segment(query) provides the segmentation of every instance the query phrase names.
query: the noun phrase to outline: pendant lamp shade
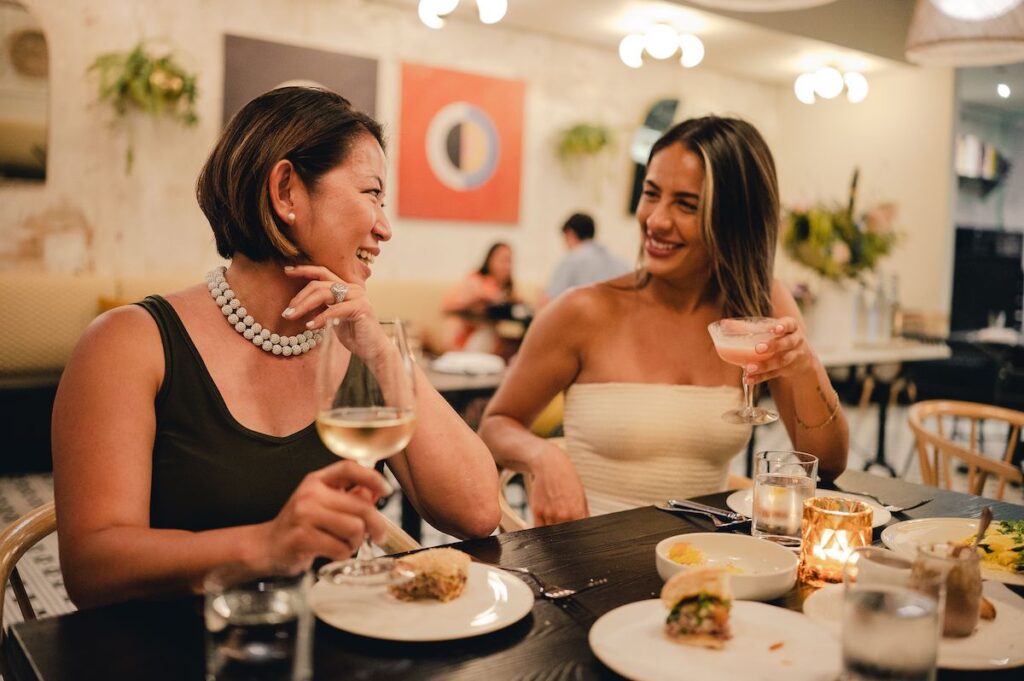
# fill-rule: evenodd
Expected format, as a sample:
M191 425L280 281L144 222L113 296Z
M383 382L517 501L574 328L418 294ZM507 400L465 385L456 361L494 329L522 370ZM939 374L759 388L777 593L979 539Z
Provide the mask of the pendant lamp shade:
M690 0L695 3L713 9L742 12L766 12L798 10L827 4L835 0Z
M931 0L917 0L906 43L906 56L909 61L922 65L963 66L980 66L1006 64L1024 61L1024 5L1019 5L1000 15L980 20L961 20L943 13Z

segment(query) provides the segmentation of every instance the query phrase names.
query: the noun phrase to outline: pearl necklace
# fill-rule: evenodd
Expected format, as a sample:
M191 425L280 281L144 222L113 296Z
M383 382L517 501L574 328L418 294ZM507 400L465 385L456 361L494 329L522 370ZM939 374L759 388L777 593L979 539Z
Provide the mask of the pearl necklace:
M241 304L234 291L230 289L225 277L227 268L222 266L208 272L205 278L212 297L228 321L239 334L266 352L285 357L301 355L315 348L322 341L322 332L309 330L295 336L282 336L265 328L255 320Z

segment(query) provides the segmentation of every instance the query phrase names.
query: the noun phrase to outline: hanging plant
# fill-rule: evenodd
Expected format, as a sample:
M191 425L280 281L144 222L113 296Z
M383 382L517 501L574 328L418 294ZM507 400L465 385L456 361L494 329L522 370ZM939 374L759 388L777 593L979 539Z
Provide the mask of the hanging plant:
M612 143L612 135L608 128L599 124L579 123L561 132L558 139L557 152L559 159L564 162L568 162L578 158L597 155Z
M194 106L198 93L195 74L190 74L174 58L170 53L154 57L143 40L128 52L111 52L100 55L87 70L97 72L99 76L99 99L110 103L119 118L124 118L133 110L138 110L156 117L167 116L189 128L199 122ZM130 139L126 156L126 173L130 173L133 162L133 145Z

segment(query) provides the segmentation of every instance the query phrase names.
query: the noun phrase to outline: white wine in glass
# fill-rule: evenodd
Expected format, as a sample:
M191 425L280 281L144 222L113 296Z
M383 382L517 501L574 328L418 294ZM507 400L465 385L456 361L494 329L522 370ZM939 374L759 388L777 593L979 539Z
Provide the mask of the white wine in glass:
M332 321L325 329L319 355L316 386L318 411L317 430L325 446L337 456L352 460L367 468L401 451L412 438L416 421L415 366L402 323L397 320L379 322L380 336L347 322ZM320 570L320 577L336 583L379 584L395 579L392 559L372 558L372 550L367 537L357 557L328 564ZM385 339L384 352L375 352L373 359L364 361L353 350L378 344Z

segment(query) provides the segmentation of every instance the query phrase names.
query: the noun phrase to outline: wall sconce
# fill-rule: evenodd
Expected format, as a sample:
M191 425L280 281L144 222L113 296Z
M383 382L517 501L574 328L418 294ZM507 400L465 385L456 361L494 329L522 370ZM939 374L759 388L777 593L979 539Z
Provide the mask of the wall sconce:
M672 27L666 24L654 24L643 34L631 34L624 37L619 46L619 55L624 64L633 68L640 68L643 64L644 51L653 58L661 60L670 58L680 51L680 62L683 67L690 68L697 66L704 59L705 51L703 43L697 36L690 34L680 34Z
M863 502L829 497L813 497L804 501L801 554L798 574L802 582L820 587L825 583L837 583L842 581L843 567L853 549L872 544L872 508Z
M848 101L852 103L859 103L866 98L869 88L867 80L861 73L852 71L843 73L831 66L825 66L815 71L802 74L794 81L794 92L798 100L806 104L814 104L817 96L827 99L836 98L845 88Z
M419 0L418 13L420 20L427 26L434 29L441 29L445 23L443 18L453 13L459 4L459 0ZM508 0L476 0L480 22L487 24L493 24L498 22L505 16L508 6Z

